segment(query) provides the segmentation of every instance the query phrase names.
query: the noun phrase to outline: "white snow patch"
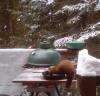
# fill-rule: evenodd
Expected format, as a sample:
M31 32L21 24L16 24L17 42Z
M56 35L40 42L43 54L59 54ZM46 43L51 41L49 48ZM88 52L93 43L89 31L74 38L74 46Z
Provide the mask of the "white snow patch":
M96 35L100 34L100 31L95 31L91 32L85 33L78 39L76 40L79 41L83 41L89 38L90 37L96 36Z
M62 47L66 46L66 42L68 41L72 41L73 40L72 36L68 36L70 37L65 37L57 40L54 42L54 46L57 47Z
M84 49L80 51L78 55L78 63L77 64L76 73L81 76L100 76L100 59L98 59L88 54L88 50L86 49Z
M88 5L83 3L77 3L79 4L68 6L70 5L66 5L61 9L66 11L67 10L70 12L76 10L80 11L86 7Z
M47 0L47 5L48 5L54 2L54 0Z

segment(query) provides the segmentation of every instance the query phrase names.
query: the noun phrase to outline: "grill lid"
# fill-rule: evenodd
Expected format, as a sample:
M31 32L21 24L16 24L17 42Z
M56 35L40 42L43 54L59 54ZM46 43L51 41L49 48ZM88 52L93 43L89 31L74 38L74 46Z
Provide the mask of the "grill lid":
M38 48L32 52L28 58L28 59L27 63L35 66L50 66L56 64L61 60L61 56L59 52L52 48L51 47L49 42L45 41L44 42L40 42L39 47L40 48Z

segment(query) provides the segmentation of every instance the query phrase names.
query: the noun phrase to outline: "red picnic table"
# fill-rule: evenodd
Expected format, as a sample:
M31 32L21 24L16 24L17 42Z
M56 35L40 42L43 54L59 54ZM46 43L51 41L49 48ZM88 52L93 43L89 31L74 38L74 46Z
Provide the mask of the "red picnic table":
M33 96L34 92L36 92L40 86L47 87L45 88L51 87L55 88L58 95L59 96L60 96L60 94L58 86L59 83L66 83L66 79L56 80L47 80L43 78L42 72L46 71L48 69L46 68L27 68L12 81L15 83L22 83L24 85L29 86L26 88L31 88L32 89L30 93L30 96Z

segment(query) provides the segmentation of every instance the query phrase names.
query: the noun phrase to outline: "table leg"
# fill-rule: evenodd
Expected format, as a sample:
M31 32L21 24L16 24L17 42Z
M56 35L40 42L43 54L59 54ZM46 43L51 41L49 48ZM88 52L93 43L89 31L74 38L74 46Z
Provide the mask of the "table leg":
M34 96L34 92L32 92L31 91L30 96Z
M60 96L60 93L58 88L57 85L55 85L56 91L58 95L59 96Z

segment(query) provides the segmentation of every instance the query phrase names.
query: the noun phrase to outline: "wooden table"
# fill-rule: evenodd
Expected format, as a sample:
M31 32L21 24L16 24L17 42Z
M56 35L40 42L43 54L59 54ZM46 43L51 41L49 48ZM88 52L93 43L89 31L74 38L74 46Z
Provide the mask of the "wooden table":
M29 69L27 68L12 81L15 83L22 83L24 85L28 85L26 86L30 87L34 88L32 89L37 88L41 86L47 87L50 86L55 87L56 91L58 95L59 96L60 96L60 93L57 86L59 83L65 83L66 81L66 79L58 80L47 80L43 78L42 73L43 72L47 70L47 68L31 68ZM34 91L33 89L30 95L31 96L33 96L34 92Z

